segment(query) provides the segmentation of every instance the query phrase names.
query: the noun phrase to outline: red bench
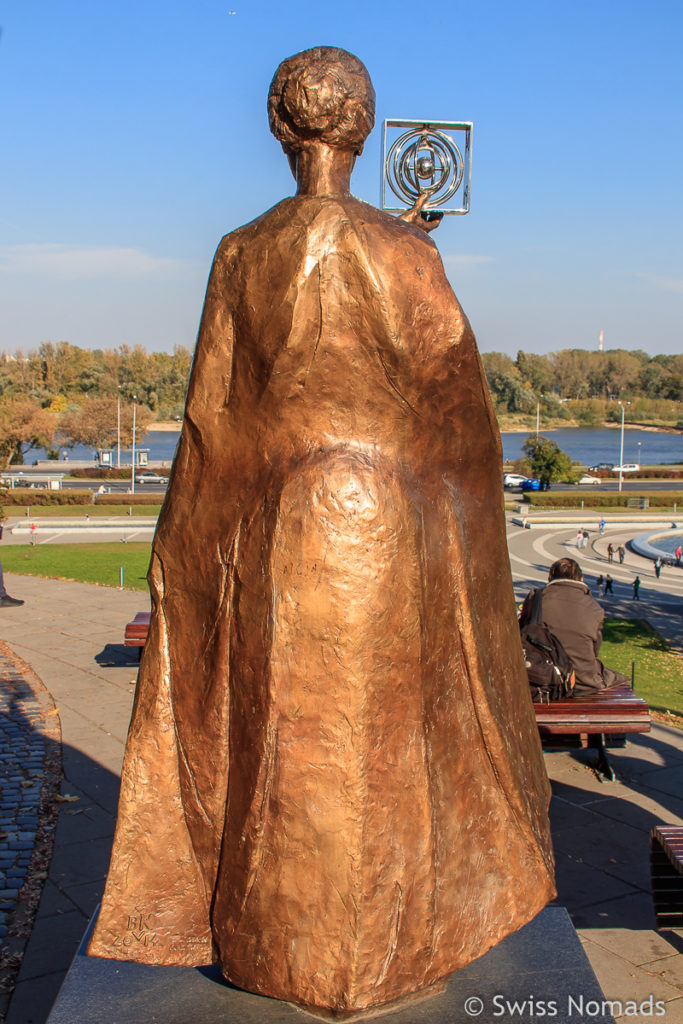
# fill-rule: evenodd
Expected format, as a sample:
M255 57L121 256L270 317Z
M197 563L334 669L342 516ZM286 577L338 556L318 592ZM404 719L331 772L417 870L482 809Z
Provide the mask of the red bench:
M649 732L651 727L649 706L643 698L637 696L628 684L622 684L617 686L576 696L572 698L548 703L534 702L534 711L544 749L575 747L590 747L598 750L598 767L608 779L614 780L614 773L607 758L606 747L625 746L625 734Z
M146 641L148 633L151 613L142 611L137 613L134 619L125 626L124 645L130 647L136 647L140 649L140 653Z
M657 826L652 829L650 839L650 858L652 889L657 928L683 928L683 826Z

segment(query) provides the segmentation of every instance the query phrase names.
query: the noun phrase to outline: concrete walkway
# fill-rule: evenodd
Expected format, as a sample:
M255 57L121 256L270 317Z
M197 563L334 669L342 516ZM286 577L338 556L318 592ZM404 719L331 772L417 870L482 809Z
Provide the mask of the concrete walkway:
M8 1024L43 1024L101 893L107 868L115 817L121 765L138 661L122 647L123 626L144 604L143 595L87 585L8 576L9 592L26 600L24 607L0 610L0 638L29 665L52 694L61 720L64 770L63 792L79 800L62 802L53 856L38 913L6 1020ZM656 934L649 888L648 835L653 823L683 823L683 732L655 725L650 735L639 737L612 756L619 782L599 782L585 753L552 753L545 757L554 792L551 818L557 858L558 900L568 908L607 998L640 1001L651 995L666 1002L666 1024L683 1024L683 933ZM514 546L513 567L523 589L547 572L536 549ZM586 557L600 559L599 549Z

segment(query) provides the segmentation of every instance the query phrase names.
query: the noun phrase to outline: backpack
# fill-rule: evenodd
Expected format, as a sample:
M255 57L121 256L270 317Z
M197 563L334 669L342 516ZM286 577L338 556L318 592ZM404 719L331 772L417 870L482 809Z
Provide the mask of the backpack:
M563 645L559 639L542 620L542 590L536 589L533 593L533 600L529 622L520 627L521 638L528 678L532 695L532 700L546 703L574 696L575 674L572 662Z

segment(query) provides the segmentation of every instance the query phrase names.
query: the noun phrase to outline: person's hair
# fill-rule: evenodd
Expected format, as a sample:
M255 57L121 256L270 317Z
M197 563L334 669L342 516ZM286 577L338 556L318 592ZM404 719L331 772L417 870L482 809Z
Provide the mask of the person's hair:
M573 559L566 557L556 561L550 566L549 575L549 580L562 579L569 579L578 581L582 581L582 573L579 564Z
M373 127L375 114L375 93L367 70L359 59L343 49L332 47L316 47L293 55L280 64L271 83L268 99L269 127L287 153L300 151L308 141L316 140L338 148L353 148L358 155L362 152L363 144Z

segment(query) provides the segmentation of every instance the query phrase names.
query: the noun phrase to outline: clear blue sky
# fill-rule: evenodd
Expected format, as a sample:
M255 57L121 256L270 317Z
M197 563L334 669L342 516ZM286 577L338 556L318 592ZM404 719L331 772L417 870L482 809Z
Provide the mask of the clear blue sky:
M434 236L454 288L474 327L481 350L548 352L566 347L595 348L602 327L607 348L642 348L651 354L683 352L683 117L682 113L683 7L681 0L541 0L410 3L225 0L111 0L8 0L0 11L0 120L3 152L0 167L0 350L33 349L43 340L65 340L87 348L140 343L152 351L194 344L208 269L218 238L292 193L293 183L280 148L267 130L266 95L276 64L291 53L319 43L346 47L366 62L377 92L377 125L353 176L353 191L368 202L379 203L380 126L385 116L474 121L472 207L469 216L447 218Z

